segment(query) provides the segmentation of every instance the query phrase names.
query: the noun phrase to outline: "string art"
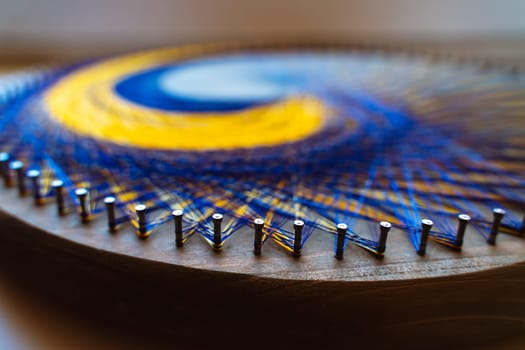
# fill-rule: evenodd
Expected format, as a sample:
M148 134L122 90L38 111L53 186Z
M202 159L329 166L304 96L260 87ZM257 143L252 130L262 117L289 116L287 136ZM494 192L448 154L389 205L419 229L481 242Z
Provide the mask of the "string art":
M466 228L494 245L498 232L520 236L524 234L523 214L525 179L525 80L518 70L482 65L478 62L353 49L341 46L243 45L224 44L188 46L142 52L64 67L29 71L4 77L0 80L0 166L6 186L17 184L21 196L31 191L37 204L57 200L60 215L79 212L83 222L107 219L110 231L126 231L129 224L141 239L155 234L161 225L173 220L178 247L201 237L218 251L232 235L254 235L254 253L261 254L270 240L297 257L313 234L332 241L336 257L342 258L346 244L357 245L380 257L385 253L387 236L391 227L404 232L418 254L425 255L428 239L461 250Z

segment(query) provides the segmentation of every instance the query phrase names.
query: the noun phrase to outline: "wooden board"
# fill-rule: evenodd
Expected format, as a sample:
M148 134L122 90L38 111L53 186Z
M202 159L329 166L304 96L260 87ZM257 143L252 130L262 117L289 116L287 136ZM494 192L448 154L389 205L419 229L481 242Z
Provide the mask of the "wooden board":
M75 212L62 218L56 215L53 203L35 208L31 198L19 199L15 189L2 189L1 244L2 267L23 285L103 325L110 324L113 332L137 329L153 343L162 342L209 348L227 340L235 347L250 341L256 348L270 346L277 341L286 345L322 346L352 344L373 348L396 345L408 348L438 348L451 345L474 344L522 332L525 319L524 295L525 287L524 240L500 234L497 246L489 246L476 234L467 231L465 252L459 253L430 242L427 256L421 258L412 250L403 232L393 232L387 248L387 256L382 261L355 247L349 247L342 262L333 258L332 239L318 233L307 242L302 258L293 258L270 244L264 246L262 256L256 258L251 251L253 242L251 232L239 233L217 254L199 237L194 237L181 249L176 249L171 225L164 225L146 240L139 240L130 227L123 227L115 234L107 233L103 216L87 225L81 224ZM203 326L209 336L202 338Z
M220 253L215 253L202 238L196 235L180 250L175 247L172 223L162 225L146 240L138 239L131 226L124 225L115 233L108 233L104 214L86 225L81 223L76 212L58 218L54 203L36 207L30 197L19 198L16 189L0 189L0 263L2 270L28 290L112 333L145 339L148 344L184 348L213 348L226 346L233 348L303 347L310 348L350 347L371 349L375 348L436 349L472 346L525 331L525 239L500 233L496 246L489 246L477 232L468 229L462 253L430 241L424 258L417 254L403 231L393 229L389 237L385 259L378 259L356 246L348 245L343 261L334 259L333 236L316 231L307 242L300 258L294 258L270 241L264 244L262 256L253 256L253 233L248 230L238 232L229 239Z

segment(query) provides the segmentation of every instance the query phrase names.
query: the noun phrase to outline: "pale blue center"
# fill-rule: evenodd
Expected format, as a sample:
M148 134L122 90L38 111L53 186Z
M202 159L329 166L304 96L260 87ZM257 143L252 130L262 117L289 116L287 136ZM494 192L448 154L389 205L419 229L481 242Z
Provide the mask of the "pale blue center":
M163 73L159 80L159 86L166 94L176 97L181 97L199 100L234 100L238 101L271 100L278 99L296 91L297 81L289 74L284 75L289 79L273 79L275 74L271 75L265 74L264 65L251 58L251 60L234 59L230 60L211 60L189 65L185 69L173 68Z

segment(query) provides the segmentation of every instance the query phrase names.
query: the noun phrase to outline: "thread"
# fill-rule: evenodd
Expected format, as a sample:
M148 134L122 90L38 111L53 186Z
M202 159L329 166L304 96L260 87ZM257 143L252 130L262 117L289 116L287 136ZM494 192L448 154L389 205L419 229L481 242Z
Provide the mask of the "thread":
M337 236L336 222L348 225L344 243L355 245L382 257L386 249L386 236L376 224L383 219L408 236L416 251L425 253L428 239L457 249L462 247L465 231L456 225L457 213L465 213L472 218L468 228L495 243L498 232L523 230L522 196L519 190L524 187L523 124L515 116L523 112L524 82L522 75L490 69L482 73L466 64L459 66L449 62L437 63L417 56L400 61L371 53L292 51L258 54L249 47L238 55L232 47L159 50L122 58L126 63L126 75L114 61L67 67L13 77L9 82L0 81L0 170L6 187L12 180L6 164L18 159L29 169L40 169L41 199L55 195L60 216L76 208L84 222L104 212L103 198L113 195L119 205L114 225L129 221L142 236L173 218L173 208L184 207L184 232L174 227L177 247L196 232L218 251L229 237L243 227L252 227L254 218L264 218L264 233L253 242L262 245L267 238L297 256L314 231ZM182 58L209 57L221 64L227 58L213 58L218 51L253 66L274 67L284 78L278 81L268 72L265 76L282 89L294 91L293 99L286 93L273 100L255 99L234 106L231 97L218 101L187 100L174 102L156 86L158 109L137 98L147 87L140 78L152 67L181 64ZM162 146L172 141L160 136L163 129L177 124L177 130L192 129L191 147L182 145L191 137L180 134L176 149L153 147L140 142L148 138L137 128L132 138L123 128L89 136L67 125L45 97L53 95L53 106L74 116L83 127L115 122L147 124ZM496 207L510 208L495 230L486 213ZM66 80L78 99L58 98ZM139 220L135 208L138 203L148 206L148 220ZM435 220L426 238L420 223L425 216ZM124 82L134 88L131 103L122 97ZM80 202L74 189L89 188L89 198ZM217 230L212 215L218 211L227 218ZM210 134L195 125L212 119ZM289 229L292 220L303 221L301 232ZM103 73L110 73L116 78L99 85ZM16 179L21 195L26 192L24 179ZM271 134L272 126L285 121L286 126ZM94 83L89 86L79 85L82 76ZM59 186L49 185L56 177L63 183ZM104 114L90 113L103 107ZM307 61L309 70L299 70ZM272 143L263 144L271 135ZM493 115L499 115L495 126Z

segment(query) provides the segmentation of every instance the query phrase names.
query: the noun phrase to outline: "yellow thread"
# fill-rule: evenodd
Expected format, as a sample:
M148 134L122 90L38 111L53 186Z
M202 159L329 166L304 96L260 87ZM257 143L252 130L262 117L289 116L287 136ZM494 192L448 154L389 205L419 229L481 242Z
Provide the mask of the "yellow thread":
M199 54L202 50L197 47L188 47L153 51L116 58L84 68L58 82L45 96L46 105L52 117L69 129L79 134L123 145L151 149L171 149L197 151L274 146L284 143L298 141L314 134L320 130L329 116L321 102L311 96L294 96L278 102L234 112L224 113L177 113L146 108L119 97L113 91L113 86L122 77L144 69L175 62L186 57Z

